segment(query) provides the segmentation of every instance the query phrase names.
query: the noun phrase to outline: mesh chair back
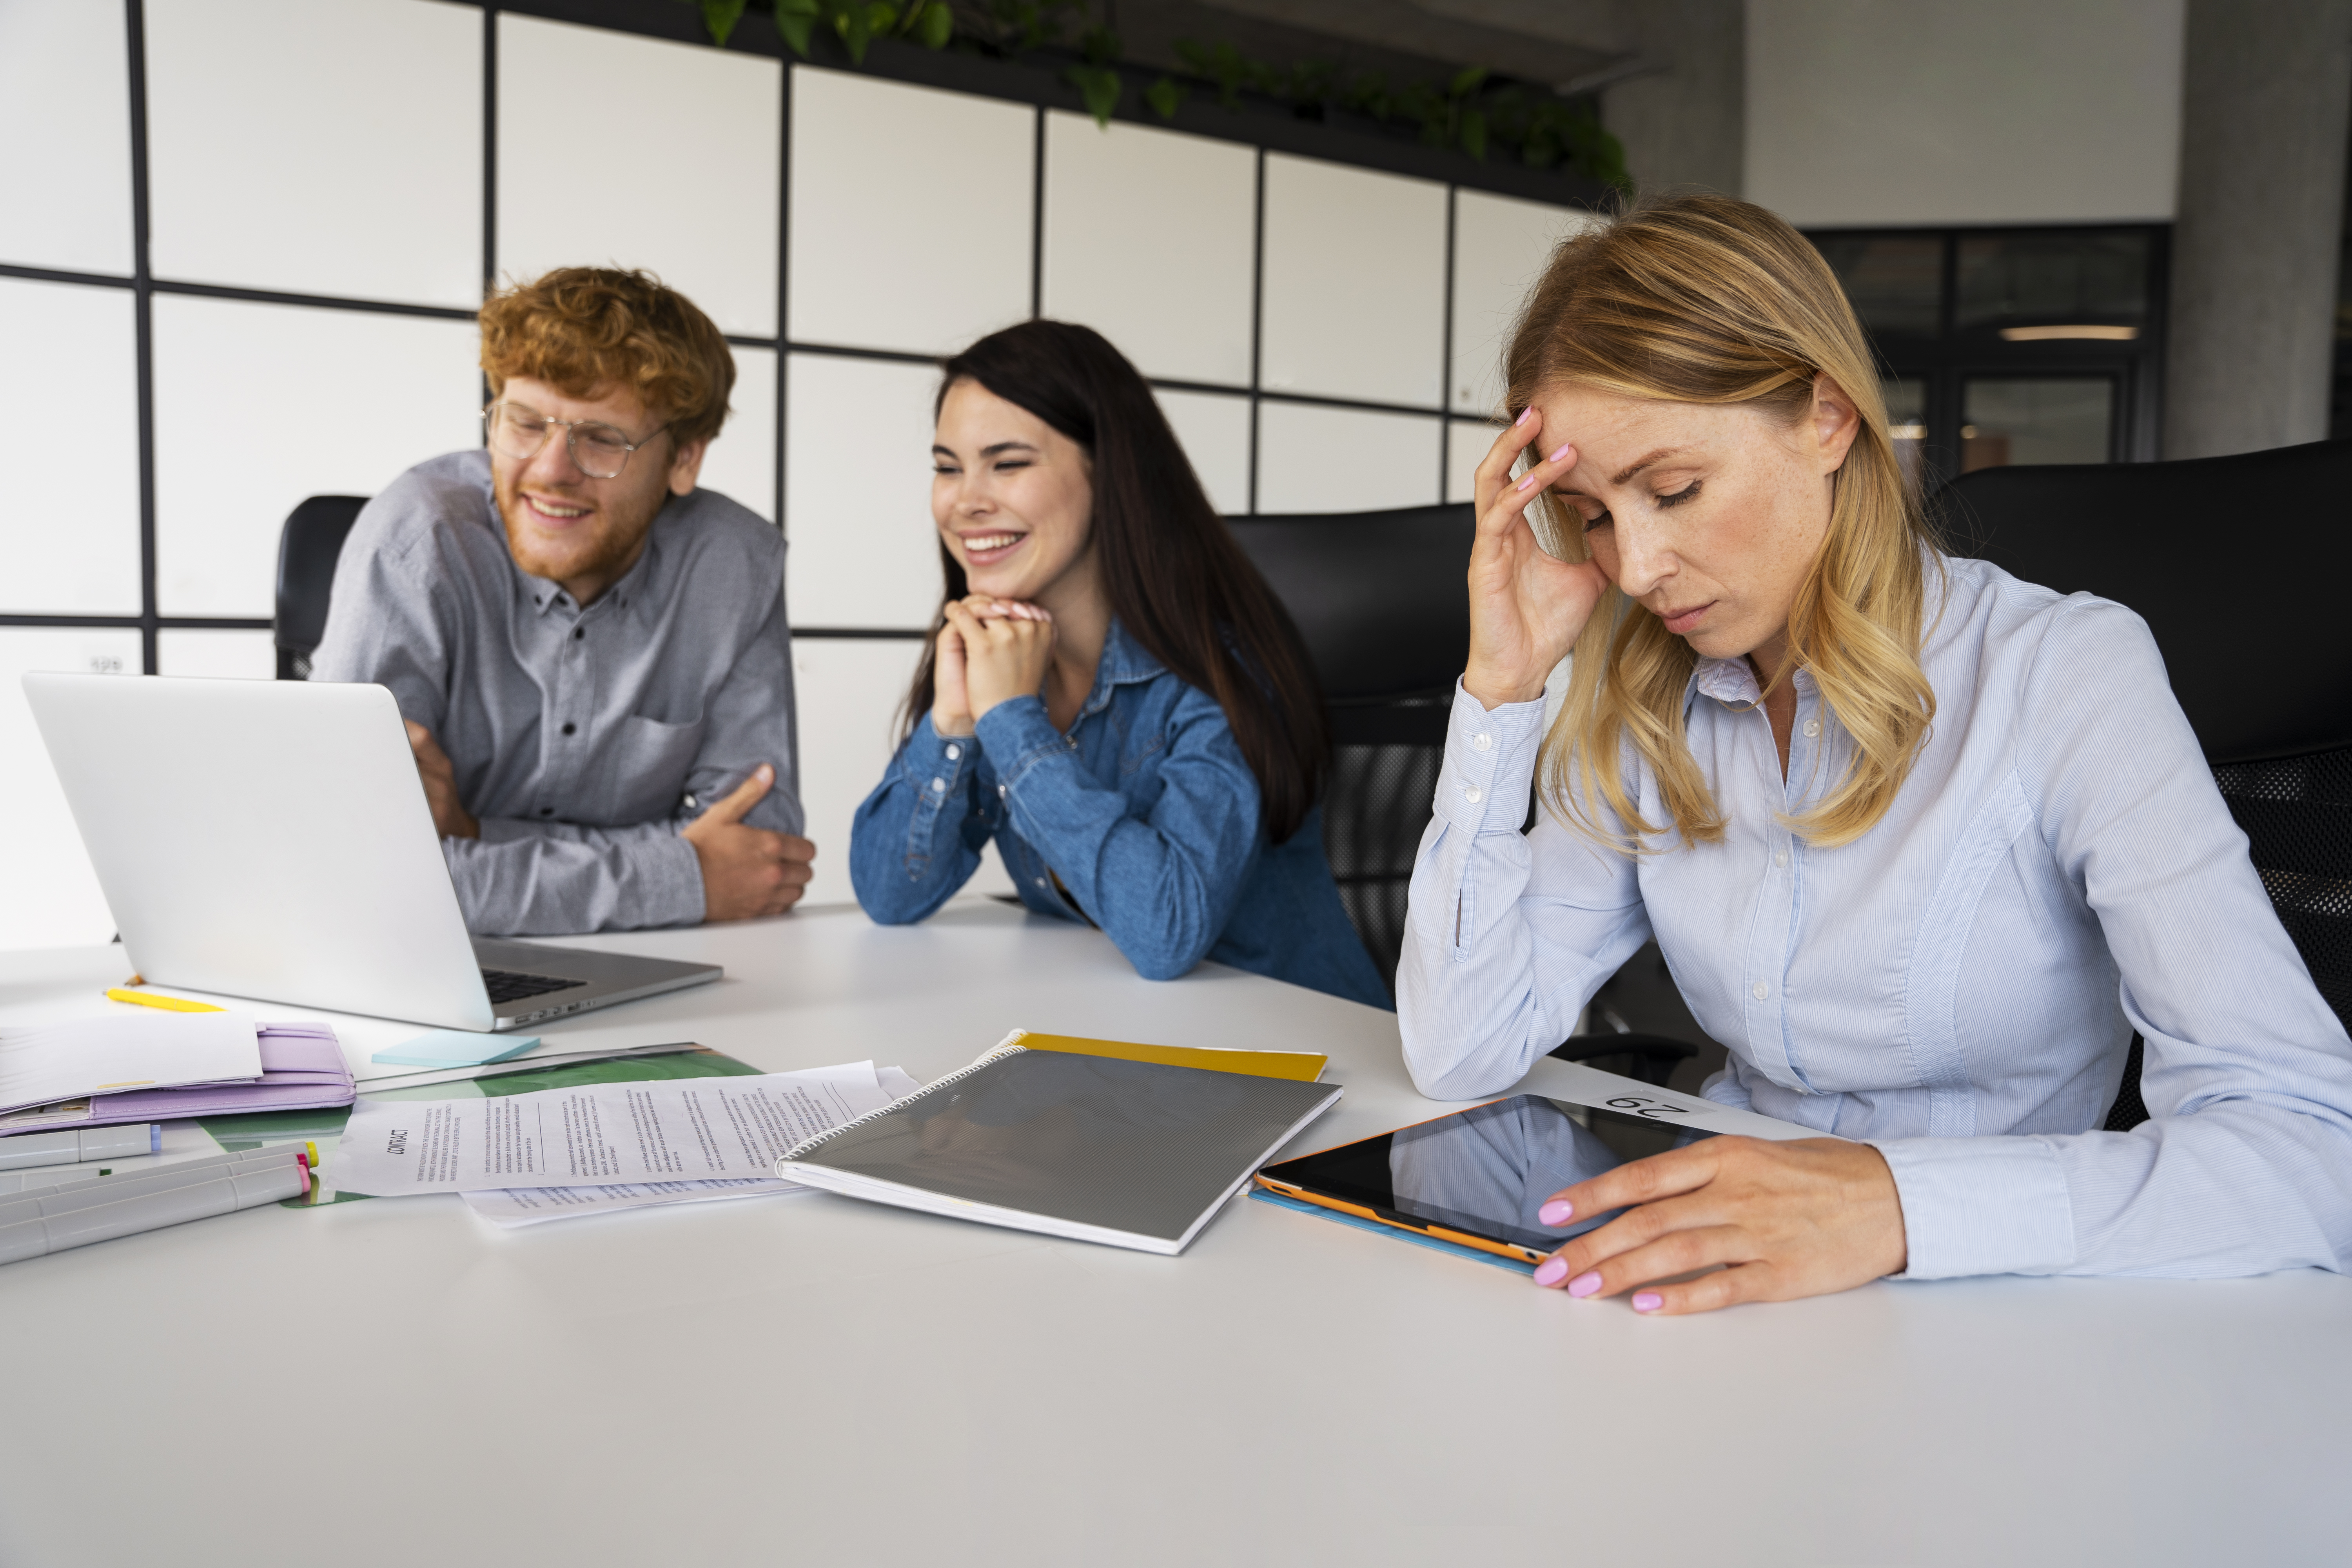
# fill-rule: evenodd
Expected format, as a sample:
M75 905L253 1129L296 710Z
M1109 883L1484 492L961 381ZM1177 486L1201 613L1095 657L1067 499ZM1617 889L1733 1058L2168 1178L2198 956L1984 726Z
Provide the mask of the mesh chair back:
M310 674L310 660L322 638L328 615L333 576L344 541L369 497L331 495L310 497L298 504L283 524L277 573L274 628L278 679L305 679Z
M1407 887L1420 837L1430 818L1452 696L1469 636L1465 574L1474 525L1473 508L1465 504L1363 513L1231 518L1228 526L1297 623L1326 693L1332 721L1335 757L1323 804L1325 847L1345 907L1359 935L1391 986L1404 935Z
M2330 616L2291 612L2298 586L2352 581L2352 441L2336 441L2208 459L2146 465L2004 468L1967 474L1944 493L1943 518L1955 553L1980 555L2021 579L2064 592L2086 591L2127 605L2148 622L2171 681L2282 921L2332 1008L2352 1027L2352 644ZM2122 1091L2106 1125L2121 1131L2146 1118L2137 1083L2143 1045L2134 1037ZM2276 521L2221 532L2216 521L2252 516Z

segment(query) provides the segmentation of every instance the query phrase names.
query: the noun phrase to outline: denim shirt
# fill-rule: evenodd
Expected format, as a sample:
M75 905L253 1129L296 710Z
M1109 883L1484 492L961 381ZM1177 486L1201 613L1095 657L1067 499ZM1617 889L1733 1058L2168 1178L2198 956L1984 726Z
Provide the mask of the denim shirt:
M1174 979L1206 959L1386 1009L1391 1005L1378 972L1347 919L1322 849L1319 806L1285 843L1269 845L1261 822L1259 788L1216 700L1170 672L1112 622L1091 691L1067 735L1056 731L1035 695L1003 702L977 720L973 738L941 737L926 713L855 816L850 849L852 879L862 907L881 924L923 920L970 879L992 836L1029 910L1098 925L1147 979Z

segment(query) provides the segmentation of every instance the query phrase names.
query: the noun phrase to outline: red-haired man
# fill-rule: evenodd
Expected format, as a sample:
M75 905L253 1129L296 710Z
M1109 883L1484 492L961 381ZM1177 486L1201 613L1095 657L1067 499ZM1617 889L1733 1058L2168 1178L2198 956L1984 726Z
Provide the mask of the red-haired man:
M735 369L723 336L695 305L645 273L565 268L498 295L482 310L482 365L495 396L485 415L488 447L435 458L406 472L367 505L343 548L312 679L383 683L399 701L467 924L481 934L565 934L777 914L798 900L811 875L793 751L794 709L781 534L740 505L696 483L705 453L724 422Z

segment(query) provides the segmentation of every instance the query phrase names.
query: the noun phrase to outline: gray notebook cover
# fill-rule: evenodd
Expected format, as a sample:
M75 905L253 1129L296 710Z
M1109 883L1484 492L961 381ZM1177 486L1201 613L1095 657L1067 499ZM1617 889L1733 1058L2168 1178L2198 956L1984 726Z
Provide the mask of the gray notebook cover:
M1339 1087L1040 1050L1013 1052L940 1081L918 1096L806 1144L779 1163L814 1166L932 1194L1177 1243L1310 1116L1339 1097Z

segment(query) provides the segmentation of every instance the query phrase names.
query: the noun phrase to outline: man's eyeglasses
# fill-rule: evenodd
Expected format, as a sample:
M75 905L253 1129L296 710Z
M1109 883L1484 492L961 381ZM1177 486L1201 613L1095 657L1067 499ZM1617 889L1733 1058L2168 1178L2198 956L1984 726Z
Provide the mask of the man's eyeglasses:
M625 470L632 452L651 442L666 426L658 427L643 441L632 441L622 430L603 422L557 420L522 404L501 400L489 405L481 412L489 446L500 455L521 462L540 454L554 426L563 427L571 458L585 475L600 479L616 478Z

